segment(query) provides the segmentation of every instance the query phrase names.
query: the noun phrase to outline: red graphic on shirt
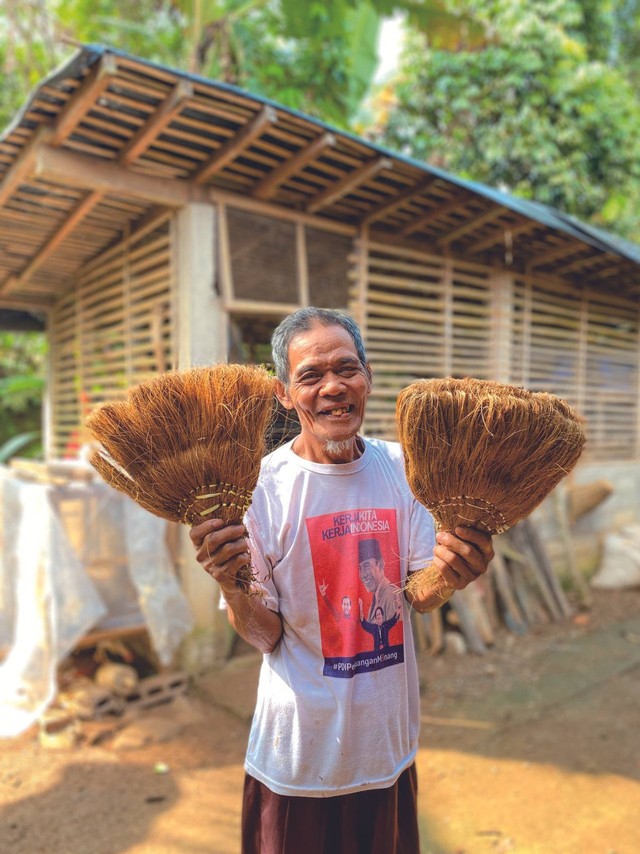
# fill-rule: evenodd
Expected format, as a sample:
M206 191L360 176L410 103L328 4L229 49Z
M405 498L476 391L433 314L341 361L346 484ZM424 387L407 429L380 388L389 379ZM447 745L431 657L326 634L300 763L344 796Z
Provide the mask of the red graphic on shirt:
M325 675L344 678L399 663L404 660L401 579L395 509L371 509L353 510L306 519L315 581Z

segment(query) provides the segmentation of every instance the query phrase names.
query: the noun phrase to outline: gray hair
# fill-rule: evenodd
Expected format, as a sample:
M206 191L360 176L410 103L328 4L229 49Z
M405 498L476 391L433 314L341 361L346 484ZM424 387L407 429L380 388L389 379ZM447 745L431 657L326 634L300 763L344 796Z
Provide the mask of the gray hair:
M356 322L349 316L337 310L320 308L312 306L300 309L285 318L274 331L271 341L273 359L278 379L286 386L289 380L289 372L290 368L288 355L291 342L295 336L310 329L314 324L318 323L324 326L339 326L346 330L352 338L359 359L362 365L366 365L366 354L361 332Z

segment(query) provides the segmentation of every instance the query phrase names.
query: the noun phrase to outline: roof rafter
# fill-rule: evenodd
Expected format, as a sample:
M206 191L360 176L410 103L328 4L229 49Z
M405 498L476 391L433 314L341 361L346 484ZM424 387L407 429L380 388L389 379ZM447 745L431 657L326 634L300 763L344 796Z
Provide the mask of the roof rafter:
M134 162L172 121L183 107L185 102L193 97L193 85L188 81L180 79L175 85L167 97L149 119L129 141L119 154L118 162L125 166Z
M430 175L429 177L403 191L399 194L389 199L380 206L365 217L362 222L363 227L375 222L392 213L409 201L425 192L439 177L435 175Z
M49 128L41 128L36 132L27 146L20 154L9 169L0 183L0 207L2 207L20 185L31 176L36 158L36 154L42 142L49 139L51 133Z
M223 169L243 151L247 148L271 125L277 123L277 113L271 106L265 106L255 117L239 130L239 132L220 147L209 160L202 165L193 176L192 180L197 184L203 184Z
M571 254L577 251L584 250L586 244L573 239L571 239L552 249L547 253L535 259L535 257L528 262L531 269L543 266L557 259Z
M579 259L564 266L554 269L554 275L563 275L566 273L581 269L593 265L602 260L602 253L598 254L592 254L585 258Z
M38 270L50 255L101 200L104 194L99 191L93 191L88 194L76 207L65 220L63 224L46 242L27 266L17 275L12 277L0 286L0 294L10 293L30 278L32 274Z
M91 109L95 102L108 86L117 73L117 60L112 54L105 54L89 73L78 90L63 109L55 123L51 144L55 147L59 145L72 134L84 117Z
M506 214L507 210L502 206L494 206L489 210L472 218L457 228L449 232L441 238L436 241L438 245L448 246L453 242L473 230L483 225L496 219L500 216Z
M185 100L193 96L193 85L187 81L179 81L168 96L161 104L158 109L118 155L117 163L122 166L129 166L171 121L182 107ZM7 294L21 285L37 270L75 228L105 196L105 190L93 190L71 211L63 224L46 242L31 261L18 275L10 277L0 287L0 294ZM51 140L57 137L55 128Z
M465 247L465 253L470 254L476 254L492 247L500 242L505 240L505 235L510 234L511 240L520 235L525 234L539 226L539 222L528 220L512 227L502 227L490 236L470 245Z
M338 199L348 194L353 190L383 170L394 168L391 159L384 157L378 157L365 162L362 166L347 174L335 183L329 186L310 201L305 208L307 212L314 213L321 208L328 206Z
M273 197L283 182L297 171L301 169L320 156L325 149L334 147L336 143L336 136L331 133L326 133L312 140L304 147L269 173L256 184L252 192L253 197L264 201Z
M469 201L469 193L464 193L463 195L455 197L444 204L436 207L426 213L403 227L398 231L399 235L404 237L419 231L426 226L462 207Z
M629 269L629 264L625 263L621 263L604 271L597 273L599 279L607 279L613 276L618 274L624 270Z

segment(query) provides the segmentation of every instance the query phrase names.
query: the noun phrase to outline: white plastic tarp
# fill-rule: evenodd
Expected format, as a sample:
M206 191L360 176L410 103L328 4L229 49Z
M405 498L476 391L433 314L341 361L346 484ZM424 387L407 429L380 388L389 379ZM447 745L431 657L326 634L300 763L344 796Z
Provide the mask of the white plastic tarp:
M161 664L170 665L178 645L194 625L188 604L175 576L165 541L165 523L101 482L75 485L75 497L88 508L83 521L83 542L80 552L72 546L62 518L56 487L22 481L0 466L0 648L10 649L0 668L0 737L12 737L27 729L56 697L56 667L90 629L144 620ZM127 578L117 576L118 559ZM95 567L111 567L108 571L90 573Z

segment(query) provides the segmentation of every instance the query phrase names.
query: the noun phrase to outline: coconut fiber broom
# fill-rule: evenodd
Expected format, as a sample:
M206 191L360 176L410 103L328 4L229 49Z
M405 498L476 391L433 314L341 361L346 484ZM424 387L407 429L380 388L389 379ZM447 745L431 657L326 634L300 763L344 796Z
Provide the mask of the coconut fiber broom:
M273 411L275 381L263 368L222 363L216 366L166 373L130 389L126 400L101 405L88 417L87 425L102 447L92 455L91 462L106 482L129 496L150 512L168 520L193 525L215 515L228 524L239 524L251 501L265 449L265 433ZM253 578L250 567L238 572L238 585L247 591Z
M469 378L457 379L416 380L398 395L396 414L408 481L414 495L431 513L439 530L453 531L456 526L474 527L492 534L503 532L530 513L575 465L583 449L585 437L580 421L566 402L551 394L531 392L519 387ZM408 589L417 592L431 581L433 591L444 602L455 592L446 585L435 567L430 566L409 578Z

